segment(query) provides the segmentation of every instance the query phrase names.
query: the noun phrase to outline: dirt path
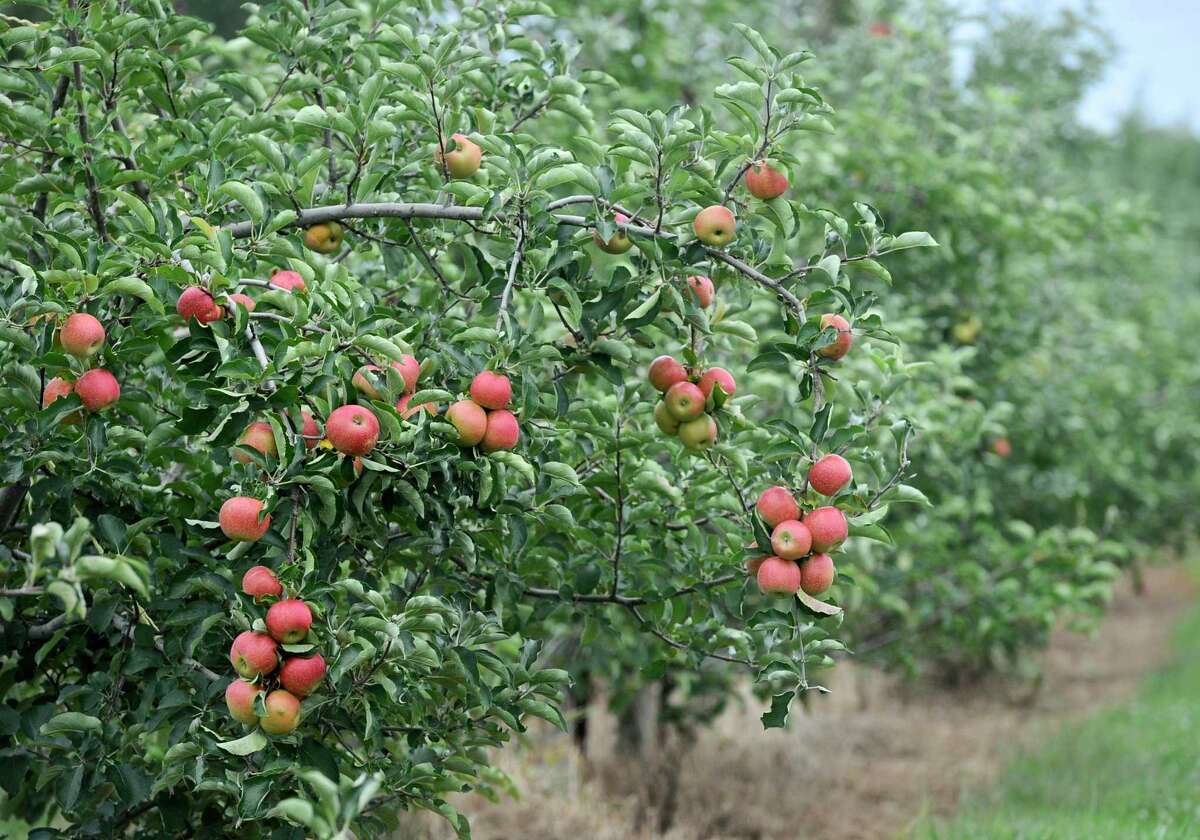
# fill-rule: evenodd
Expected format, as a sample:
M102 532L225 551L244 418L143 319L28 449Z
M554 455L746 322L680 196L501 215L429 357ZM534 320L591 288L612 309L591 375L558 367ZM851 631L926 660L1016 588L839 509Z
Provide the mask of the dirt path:
M727 713L683 753L677 810L667 833L651 828L658 822L643 793L663 776L639 760L612 756L588 773L566 737L543 737L525 747L505 751L498 764L513 777L523 797L493 803L467 796L455 803L471 816L474 836L483 840L607 840L741 838L748 840L882 840L898 836L921 810L949 814L964 790L987 783L1013 749L1066 720L1130 696L1143 676L1167 659L1173 625L1194 598L1193 582L1181 567L1149 569L1143 595L1134 595L1127 583L1121 585L1097 636L1086 637L1064 632L1056 633L1045 655L1041 691L1000 681L953 692L922 685L900 690L886 677L847 668L836 689L841 700L816 709L785 733L762 731L755 702ZM424 823L427 838L449 836L432 823Z

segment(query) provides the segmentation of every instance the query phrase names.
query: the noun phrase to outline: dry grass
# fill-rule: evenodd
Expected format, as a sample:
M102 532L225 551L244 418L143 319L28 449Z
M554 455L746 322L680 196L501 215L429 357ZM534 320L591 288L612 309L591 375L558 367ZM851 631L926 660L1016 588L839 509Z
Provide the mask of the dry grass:
M834 699L817 698L810 714L796 715L788 732L763 732L757 718L762 708L753 699L732 708L690 745L666 744L648 761L599 748L600 757L586 765L567 737L542 731L496 757L522 792L521 799L490 803L478 797L463 797L454 803L471 816L474 836L483 840L649 840L697 840L701 838L861 840L897 837L920 812L951 813L963 790L986 783L1013 748L1030 741L1056 724L1131 695L1139 679L1166 659L1173 622L1194 597L1190 578L1180 566L1150 569L1142 596L1123 584L1097 636L1057 633L1044 657L1040 690L1000 679L965 689L948 690L925 684L905 685L863 669L837 668ZM443 825L416 817L404 836L449 837ZM658 830L674 767L679 769L669 830Z

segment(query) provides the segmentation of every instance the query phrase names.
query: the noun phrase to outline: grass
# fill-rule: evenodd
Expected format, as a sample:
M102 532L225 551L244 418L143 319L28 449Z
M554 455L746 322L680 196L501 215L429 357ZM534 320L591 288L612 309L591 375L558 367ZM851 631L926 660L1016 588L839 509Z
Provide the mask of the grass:
M1196 608L1178 629L1173 663L1146 680L1135 700L1096 715L1055 735L1009 764L992 791L967 799L956 818L921 822L908 836L914 840L1062 840L1109 838L1124 840L1169 840L1200 837L1200 608Z

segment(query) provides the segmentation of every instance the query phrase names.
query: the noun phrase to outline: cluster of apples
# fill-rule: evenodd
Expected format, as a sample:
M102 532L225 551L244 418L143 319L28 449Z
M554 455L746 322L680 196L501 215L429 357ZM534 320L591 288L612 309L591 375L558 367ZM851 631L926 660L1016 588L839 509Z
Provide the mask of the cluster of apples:
M179 296L176 306L177 312L186 322L194 318L199 324L207 324L225 317L226 307L218 304L210 291L202 286L192 286L185 289ZM273 273L268 282L271 288L291 293L306 291L306 283L298 272L291 270L280 270ZM247 294L236 292L228 294L226 299L229 306L240 305L250 312L254 312L257 302Z
M736 382L727 370L717 367L707 369L693 380L688 371L680 362L667 354L653 359L648 369L648 381L663 396L654 409L655 421L660 430L668 436L677 436L688 449L695 451L707 449L717 442L718 426L709 412L716 409L714 390L718 386L727 397L736 392Z
M85 409L92 412L101 411L120 397L120 385L114 375L102 367L91 367L74 380L61 376L54 377L45 384L42 397L42 407L46 408L56 400L74 393L78 395ZM84 363L88 363L104 346L106 339L106 330L100 321L89 313L77 312L67 317L59 331L58 338L63 350ZM78 423L82 418L80 412L73 412L61 421L65 424Z
M796 499L786 487L774 486L763 491L756 502L756 511L771 530L771 555L747 560L746 570L756 578L761 591L768 594L793 595L800 589L810 595L822 595L832 584L837 574L830 554L848 537L848 523L844 513L835 506L820 506L802 515ZM833 497L852 480L852 469L841 455L830 454L814 462L808 476L808 486L821 495Z
M455 443L463 447L481 446L487 452L513 449L520 440L520 427L516 416L508 409L512 396L512 386L507 376L486 370L476 375L469 386L469 398L457 401L446 411L446 418L458 433Z
M284 654L311 651L311 645L301 645L309 633L313 620L312 609L302 600L285 596L282 584L272 570L264 566L253 566L242 578L242 590L259 604L267 599L278 598L267 610L263 630L255 629L242 632L235 638L230 651L230 662L239 676L227 686L225 698L230 715L241 723L260 726L269 735L286 735L299 725L302 702L319 684L326 674L326 663L320 652L305 656ZM262 694L262 712L257 709L257 700Z

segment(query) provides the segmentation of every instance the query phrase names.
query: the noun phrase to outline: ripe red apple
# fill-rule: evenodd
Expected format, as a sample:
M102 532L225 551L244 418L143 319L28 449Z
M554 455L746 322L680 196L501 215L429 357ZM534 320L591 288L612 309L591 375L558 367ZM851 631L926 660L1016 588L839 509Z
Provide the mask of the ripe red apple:
M233 293L228 296L228 300L231 305L234 304L242 306L249 312L253 312L256 307L256 303L254 299L243 293Z
M42 398L42 404L43 410L60 397L66 397L74 391L74 384L60 377L54 377L46 383ZM82 412L75 411L61 418L60 422L64 425L76 424L82 420Z
M268 529L271 521L270 513L259 521L259 515L263 508L263 501L245 496L235 496L224 502L219 512L219 523L222 531L229 540L255 542L262 538Z
M746 558L745 563L745 568L749 576L756 577L761 566L768 558L768 556L764 555L762 556Z
M831 557L826 554L815 554L802 563L800 567L801 575L801 586L806 593L815 596L823 593L830 588L836 576L836 570Z
M706 245L717 247L722 247L728 244L734 239L736 231L736 219L732 211L722 205L712 205L700 211L694 219L694 230L698 239Z
M230 649L230 661L237 673L248 680L273 672L278 663L277 646L275 641L269 634L249 630L241 632L235 639Z
M701 376L698 385L706 400L712 395L715 385L719 384L726 395L731 397L736 391L736 382L728 371L719 367L714 367L706 370Z
M460 133L454 133L451 138L452 143L443 141L442 146L434 151L435 164L444 165L451 177L458 179L469 178L477 172L481 164L482 151L480 147L466 136Z
M351 384L361 393L369 399L375 400L380 399L381 393L371 380L379 384L384 384L384 378L378 365L370 364L360 367L352 377Z
M822 330L831 327L835 328L838 334L834 342L817 351L819 355L834 360L840 359L846 355L852 347L853 339L849 323L842 315L827 313L821 316L820 325Z
M333 221L327 223L315 224L306 229L304 237L304 243L309 249L322 254L329 254L337 252L340 248L344 237L344 228L339 222Z
M710 415L702 414L698 417L681 423L678 432L679 439L689 450L698 451L707 449L714 445L718 438L718 428L716 422Z
M648 380L655 389L661 392L665 392L673 385L687 380L687 372L683 365L669 355L660 355L650 363L647 373Z
M259 721L254 711L254 699L263 691L260 687L242 679L235 679L226 687L225 698L230 715L236 720L245 724L255 724Z
M247 570L242 579L242 589L244 593L253 597L257 601L265 597L279 597L283 592L283 586L275 574L270 568L260 565L256 565Z
M788 560L797 560L809 553L812 545L812 536L807 527L800 520L792 519L781 522L775 527L771 536L771 542L772 548L776 555Z
M285 291L292 292L297 290L302 291L306 291L306 284L301 274L292 270L280 270L272 274L269 281L270 286Z
M482 442L483 449L488 452L513 449L519 441L520 431L518 420L510 411L500 409L488 413L486 428Z
M763 160L754 162L747 171L745 177L746 186L750 193L760 200L771 200L783 194L788 189L788 179L782 171L773 167L767 162Z
M874 21L868 27L868 32L872 37L879 38L887 38L891 37L893 33L893 29L889 23L881 21Z
M320 653L309 657L292 657L286 658L279 671L279 680L284 689L301 698L308 696L322 680L326 672L326 664Z
M435 403L425 403L417 405L409 406L412 394L404 394L397 402L395 407L403 419L409 418L423 409L432 414L436 415L438 411Z
M828 506L815 509L806 515L802 520L812 535L812 550L818 553L825 553L838 546L848 537L848 523L843 512L835 507Z
M763 560L759 566L756 577L760 589L764 594L785 595L793 595L799 590L801 583L801 575L799 567L794 561L788 560L775 556L771 556Z
M671 436L676 436L679 431L680 423L670 412L665 402L659 401L656 405L654 411L654 419L659 429L665 434Z
M200 324L206 324L220 318L223 313L207 290L193 285L182 292L177 302L177 312L186 321L194 317Z
M1011 456L1013 449L1010 441L1006 437L1001 437L994 440L991 447L994 454L1000 457L1005 458Z
M787 488L780 486L774 486L768 488L761 493L756 504L756 510L769 527L773 528L785 521L798 519L800 515L799 507L794 497Z
M255 449L264 455L276 456L278 452L272 428L267 422L256 421L249 425L239 440L239 444ZM235 449L234 458L241 463L248 464L253 462L253 457L240 449Z
M326 434L335 449L343 453L358 456L365 455L372 451L376 444L380 433L380 426L378 420L370 410L362 406L354 405L346 405L332 411L326 422Z
M491 409L506 409L511 400L512 392L511 384L506 376L485 370L476 375L471 382L469 389L470 398L484 408Z
M311 413L307 408L302 408L301 412L302 420L302 428L301 433L304 439L304 444L309 450L314 448L319 444L321 432L319 425Z
M618 228L607 241L602 238L598 230L594 230L592 235L595 245L601 250L607 253L617 255L627 252L633 244L631 239L625 230ZM618 212L614 214L614 221L619 225L628 224L630 220L628 216Z
M689 275L687 279L688 286L697 300L698 304L701 308L708 308L713 302L715 295L715 289L712 281L709 277L701 275Z
M849 463L841 455L831 454L821 458L814 463L809 472L808 481L809 485L820 494L827 496L835 495L852 480L852 470Z
M74 313L67 318L59 332L60 343L66 352L80 358L88 358L100 350L106 340L106 332L100 321L88 313Z
M275 602L268 610L266 616L266 625L271 637L284 644L294 644L306 637L313 620L311 609L304 601L293 597Z
M406 393L414 393L421 371L421 364L413 355L405 354L400 361L393 361L392 365L400 374L404 381L404 388Z
M692 420L700 416L704 412L705 399L704 394L697 385L687 381L674 384L667 391L664 398L668 410L675 419L681 422Z
M120 386L115 377L109 372L101 368L94 368L83 373L74 384L74 389L85 407L89 410L94 412L102 410L120 397Z
M461 400L450 406L446 413L446 419L454 426L458 433L458 438L456 442L459 446L469 447L474 446L482 441L487 429L487 414L477 403L471 400Z
M259 720L260 725L263 731L271 735L284 735L293 731L299 725L301 701L286 690L278 689L269 693L265 699L266 715Z

